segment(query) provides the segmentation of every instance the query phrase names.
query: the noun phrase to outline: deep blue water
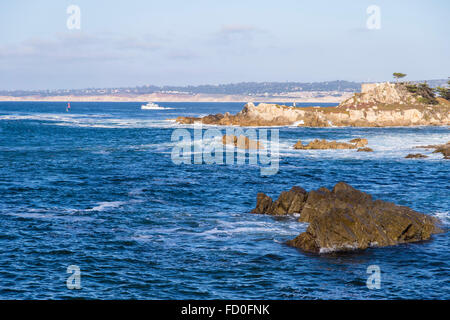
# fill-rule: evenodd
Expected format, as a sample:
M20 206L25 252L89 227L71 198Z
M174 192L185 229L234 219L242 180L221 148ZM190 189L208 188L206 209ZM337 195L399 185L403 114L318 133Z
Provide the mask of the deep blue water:
M72 112L65 112L65 103L31 102L0 102L0 299L68 299L72 298L131 299L449 299L449 233L434 236L432 241L386 248L375 248L353 254L311 255L285 245L285 241L299 235L307 226L293 219L248 214L255 205L257 192L264 192L274 197L296 184L309 190L345 181L377 198L392 201L440 218L448 227L450 200L449 161L429 151L413 149L416 145L443 143L450 140L449 127L373 128L280 128L280 169L275 176L261 176L259 167L254 165L174 164L171 159L171 132L180 126L165 120L180 115L196 115L230 111L234 113L242 109L243 103L160 103L173 109L157 111L140 111L140 103L72 103ZM356 137L366 137L375 153L358 153L353 150L315 151L292 150L292 145L299 139L306 142L315 138L348 140ZM69 290L66 286L68 265L78 265L81 270L81 290ZM367 269L372 264L381 268L381 290L370 290L366 287ZM404 159L405 154L421 151L431 156L425 160Z

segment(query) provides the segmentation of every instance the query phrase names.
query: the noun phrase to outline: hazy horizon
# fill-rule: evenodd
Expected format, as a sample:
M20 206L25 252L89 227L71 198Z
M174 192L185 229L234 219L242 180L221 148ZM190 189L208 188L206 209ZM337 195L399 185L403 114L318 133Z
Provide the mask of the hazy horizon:
M403 72L409 75L404 80L446 79L450 70L448 34L450 23L447 17L450 7L449 1L364 1L317 1L313 2L286 0L276 4L268 1L230 1L218 3L202 0L193 2L169 1L163 3L132 0L125 3L112 3L103 0L94 2L84 0L28 2L20 0L0 3L0 90L38 90L131 87L147 85L165 86L213 85L246 82L322 82L340 80L359 82L392 80L392 72ZM71 15L66 11L71 4L80 8L80 28L68 29L67 22ZM371 29L366 24L372 15L368 9L373 4L380 9L379 28Z

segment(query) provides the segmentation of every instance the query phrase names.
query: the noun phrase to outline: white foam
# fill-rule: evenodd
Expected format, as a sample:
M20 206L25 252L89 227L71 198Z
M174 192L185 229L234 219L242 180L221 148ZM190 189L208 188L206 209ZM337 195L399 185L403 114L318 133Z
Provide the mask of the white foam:
M119 201L112 201L108 202L100 202L96 204L98 205L91 208L92 209L88 209L85 211L104 211L112 209L117 208L125 204L127 202Z
M291 217L286 217L291 220L287 223L281 223L272 219L265 221L248 221L250 220L229 222L230 221L219 221L217 225L210 229L204 231L197 234L202 237L215 240L223 238L237 236L241 234L258 236L265 235L271 238L275 236L290 237L294 237L306 230L306 224L292 221ZM257 217L261 219L263 217Z
M297 150L293 148L294 144L299 140L306 142L314 141L314 137L303 138L300 131L295 140L291 139L285 140L279 143L280 156L285 157L295 157L315 159L394 159L404 161L442 161L442 154L434 153L432 149L426 149L416 148L417 146L443 144L450 140L450 132L444 134L441 132L432 133L420 130L419 132L390 132L388 128L380 132L381 128L369 128L360 134L356 134L345 139L336 139L330 135L326 140L335 140L339 142L347 142L352 139L362 137L367 138L369 142L367 146L373 149L375 152L359 152L355 149L329 150ZM423 153L429 157L418 160L405 159L403 158L410 153Z
M439 212L431 213L431 215L439 219L442 223L446 225L450 225L450 211L441 211L443 212Z
M322 247L319 249L319 253L329 253L339 251L348 250L350 251L358 249L358 244L356 243L352 244L345 244L339 247L334 246L330 247Z
M175 127L176 125L175 121L164 120L160 119L134 118L118 118L111 115L103 114L77 114L63 113L59 114L55 113L37 113L33 114L16 114L0 115L0 120L26 120L45 121L50 122L51 125L79 127L100 128L164 128Z
M78 214L82 211L74 209L62 208L55 207L57 208L21 208L19 211L15 212L9 209L1 213L6 215L13 216L22 218L37 219L46 219L53 220L57 219L61 220L78 221L90 221L94 218L87 216Z

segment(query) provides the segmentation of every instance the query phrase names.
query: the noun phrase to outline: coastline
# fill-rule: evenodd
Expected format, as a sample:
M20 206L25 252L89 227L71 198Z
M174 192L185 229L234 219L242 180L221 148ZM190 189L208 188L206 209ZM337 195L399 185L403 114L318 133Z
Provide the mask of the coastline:
M325 108L310 106L301 108L292 106L266 103L260 103L256 105L249 101L241 111L233 115L228 112L224 114L212 114L202 117L189 117L183 116L179 117L175 120L181 124L188 124L200 121L204 124L211 124L249 126L292 126L315 127L338 127L342 126L369 127L379 127L425 125L450 125L450 101L441 97L436 97L431 94L428 100L414 91L410 91L408 85L401 83L388 83L362 84L361 93L357 93L333 107Z
M159 94L137 95L104 95L82 96L66 95L68 96L49 96L45 97L36 95L32 96L17 97L11 96L0 96L0 101L10 102L19 101L68 102L66 101L75 102L147 102L145 101L159 102L240 102L244 103L249 102L259 102L302 103L339 103L350 97L353 94L349 92L339 92L340 96L333 96L328 94L318 98L317 92L304 92L296 96L263 96L231 95L199 94L192 95L184 94Z

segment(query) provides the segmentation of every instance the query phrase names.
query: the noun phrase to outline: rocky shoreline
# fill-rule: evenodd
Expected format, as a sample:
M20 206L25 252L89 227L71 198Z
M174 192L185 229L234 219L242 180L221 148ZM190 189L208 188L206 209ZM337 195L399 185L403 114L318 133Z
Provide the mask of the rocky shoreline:
M374 127L435 125L450 125L450 102L442 98L436 98L436 104L429 104L422 102L421 97L407 91L403 84L382 83L378 84L363 85L361 92L344 101L336 107L297 107L274 104L261 103L256 106L252 103L247 103L241 111L234 115L228 113L211 115L200 118L190 117L179 117L175 120L181 124L192 124L199 121L204 124L230 126L228 125L245 126L275 126L338 127L343 126Z
M308 192L300 187L294 186L290 191L282 192L276 201L262 193L258 193L256 207L250 213L259 214L267 214L279 216L285 215L300 214L298 221L310 223L307 230L291 240L287 241L288 245L301 249L306 252L321 253L363 250L372 247L383 247L419 241L429 240L433 234L442 233L438 219L415 211L407 207L380 200L373 200L371 195L358 190L343 182L338 182L332 190L322 188Z

